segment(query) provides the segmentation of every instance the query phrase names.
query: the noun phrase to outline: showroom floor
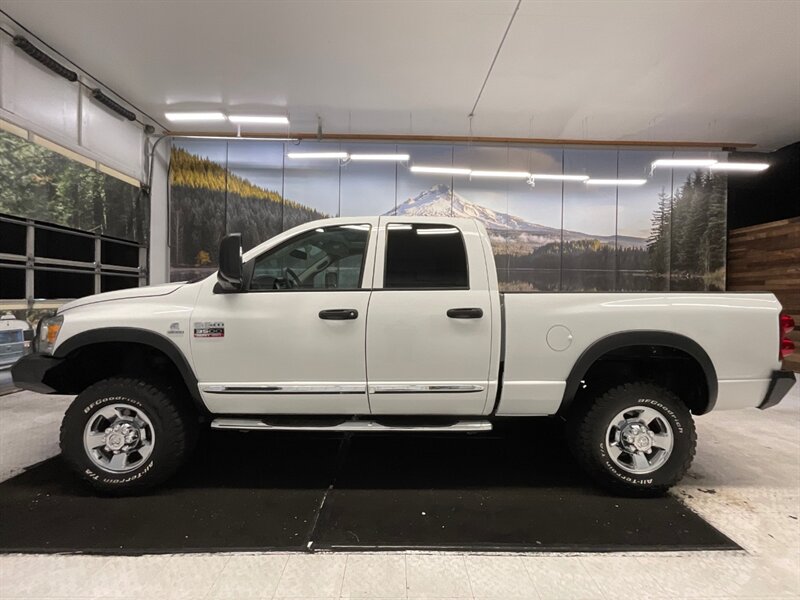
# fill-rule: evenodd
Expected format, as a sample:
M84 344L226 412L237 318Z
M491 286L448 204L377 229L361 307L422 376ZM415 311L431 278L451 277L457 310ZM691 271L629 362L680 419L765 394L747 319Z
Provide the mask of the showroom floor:
M800 598L800 384L778 407L765 411L749 410L717 413L698 419L699 449L691 472L675 493L695 511L743 547L745 551L719 552L554 555L550 554L490 555L444 553L304 554L203 554L124 557L45 555L6 555L0 557L0 598L399 598L615 598L632 595L639 598ZM0 481L12 477L24 468L56 454L58 425L69 399L21 392L0 397Z

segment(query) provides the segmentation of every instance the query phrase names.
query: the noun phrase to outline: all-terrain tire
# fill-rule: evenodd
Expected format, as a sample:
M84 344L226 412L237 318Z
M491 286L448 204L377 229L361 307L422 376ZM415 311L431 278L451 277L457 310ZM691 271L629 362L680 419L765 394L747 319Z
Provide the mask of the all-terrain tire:
M111 378L97 382L80 393L66 411L61 427L60 444L62 455L71 469L99 492L111 495L131 495L140 493L163 482L177 471L191 452L196 437L197 419L186 407L182 399L174 397L174 391L165 386L157 386L142 380L131 378ZM121 404L131 406L148 418L153 428L154 440L150 454L136 469L121 473L103 469L91 459L84 443L84 435L88 423L97 416L99 410L114 404Z
M614 494L637 497L651 497L663 495L684 476L692 462L696 447L696 432L691 413L685 404L671 391L655 384L644 382L635 382L613 388L595 400L585 402L576 407L568 419L568 433L575 458L586 473L602 487ZM609 454L606 443L609 428L617 415L630 407L645 407L657 411L671 428L673 439L671 452L665 462L657 470L644 474L629 472L619 466Z

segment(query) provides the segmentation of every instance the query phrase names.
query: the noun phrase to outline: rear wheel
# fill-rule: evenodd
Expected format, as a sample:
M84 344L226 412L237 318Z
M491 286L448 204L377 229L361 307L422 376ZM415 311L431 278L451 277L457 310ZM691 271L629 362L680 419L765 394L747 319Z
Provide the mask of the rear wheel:
M78 395L65 414L61 430L61 448L63 456L72 469L98 491L119 495L137 493L163 482L179 468L189 453L194 437L194 423L189 413L183 409L182 403L158 387L138 379L114 378L95 383Z
M657 385L648 383L631 383L610 390L599 398L578 407L571 416L569 424L576 458L586 472L602 486L613 493L631 496L661 496L682 478L688 469L694 456L696 444L696 436L693 419L688 408L674 393Z

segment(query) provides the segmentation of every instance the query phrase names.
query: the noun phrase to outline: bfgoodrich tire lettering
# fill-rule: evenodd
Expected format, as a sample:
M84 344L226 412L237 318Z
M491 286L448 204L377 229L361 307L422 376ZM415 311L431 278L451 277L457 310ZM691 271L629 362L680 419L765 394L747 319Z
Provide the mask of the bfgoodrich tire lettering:
M569 433L575 457L584 470L603 487L613 493L630 496L655 496L662 495L682 478L690 466L695 453L696 441L695 427L690 411L674 393L657 385L648 383L630 383L610 390L599 398L576 408L569 421ZM629 465L617 455L609 455L616 445L613 441L609 445L609 435L613 436L615 420L619 419L620 413L629 414L632 423L636 421L638 413L648 415L647 419L655 418L656 424L652 426L656 434L669 441L669 451L664 461L654 470L649 471L646 465L638 470L631 460ZM632 453L646 456L655 464L657 449L648 447L648 453ZM653 438L653 432L648 429L648 435ZM646 437L643 445L648 446Z
M70 467L95 489L101 492L118 495L137 493L162 482L174 473L184 461L190 450L190 444L193 439L192 420L178 400L169 397L165 391L156 386L140 380L128 378L114 378L98 382L84 390L67 409L61 428L60 442L62 455ZM102 411L112 406L127 406L145 416L152 429L155 442L147 458L135 467L124 472L114 472L104 469L89 456L84 440L88 423Z

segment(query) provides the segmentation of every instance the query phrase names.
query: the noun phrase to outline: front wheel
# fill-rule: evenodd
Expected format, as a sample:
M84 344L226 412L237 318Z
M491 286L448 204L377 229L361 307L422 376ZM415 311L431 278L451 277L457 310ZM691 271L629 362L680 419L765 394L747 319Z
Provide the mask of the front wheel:
M98 491L118 495L138 493L165 480L179 468L189 453L192 439L192 420L181 404L160 388L140 380L124 378L112 378L95 383L79 394L67 410L62 425L60 438L62 455L72 469Z
M575 457L585 471L603 487L613 493L629 496L661 496L682 478L691 464L696 449L696 432L690 411L674 393L657 385L648 383L631 383L610 390L594 401L579 406L571 416L569 426Z

